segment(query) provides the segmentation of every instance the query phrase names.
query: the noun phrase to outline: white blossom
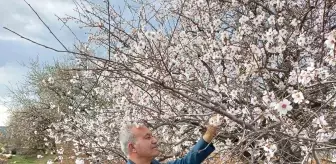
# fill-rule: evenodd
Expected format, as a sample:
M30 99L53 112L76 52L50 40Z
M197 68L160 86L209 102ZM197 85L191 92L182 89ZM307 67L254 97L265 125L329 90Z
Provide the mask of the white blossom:
M47 164L53 164L55 163L51 160L49 160L48 159Z
M84 164L85 163L83 159L79 158L76 158L75 163L76 164Z
M302 92L298 91L295 92L295 90L293 94L292 93L293 102L296 103L300 103L304 100L304 96L303 96Z
M54 78L53 77L49 77L47 81L48 81L49 84L54 84Z
M326 116L322 115L318 117L314 119L313 118L312 124L313 122L313 126L318 127L322 127L320 128L327 126L328 124L325 119L325 117Z

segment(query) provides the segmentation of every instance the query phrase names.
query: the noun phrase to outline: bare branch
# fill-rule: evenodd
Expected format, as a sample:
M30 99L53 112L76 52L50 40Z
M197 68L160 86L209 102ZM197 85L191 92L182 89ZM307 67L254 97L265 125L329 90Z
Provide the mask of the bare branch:
M29 6L33 11L39 19L49 31L53 36L63 47L67 52L68 50L64 45L56 36L51 30L47 24L43 21L39 15L29 3L25 0L24 0L27 5L29 5Z

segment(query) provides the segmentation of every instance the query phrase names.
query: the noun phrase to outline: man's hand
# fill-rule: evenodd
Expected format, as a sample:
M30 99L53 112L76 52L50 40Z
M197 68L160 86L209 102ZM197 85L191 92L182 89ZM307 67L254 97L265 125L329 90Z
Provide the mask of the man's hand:
M217 134L218 132L217 133L218 129L218 125L219 126L221 125L223 121L223 117L221 115L217 114L213 116L209 119L209 125L207 126L207 130L203 136L203 139L208 143L210 143Z
M208 143L210 143L215 136L216 136L218 127L214 125L208 125L207 128L207 130L203 136L203 139Z

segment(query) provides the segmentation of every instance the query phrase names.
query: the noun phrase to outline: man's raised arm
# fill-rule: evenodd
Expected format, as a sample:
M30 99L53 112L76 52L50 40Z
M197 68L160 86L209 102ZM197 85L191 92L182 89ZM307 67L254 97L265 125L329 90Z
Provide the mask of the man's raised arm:
M188 154L181 158L174 161L169 161L168 164L199 164L203 162L215 149L215 148L211 142L212 142L212 140L215 136L217 131L217 127L212 125L208 125L207 130L203 136L194 146L188 153Z

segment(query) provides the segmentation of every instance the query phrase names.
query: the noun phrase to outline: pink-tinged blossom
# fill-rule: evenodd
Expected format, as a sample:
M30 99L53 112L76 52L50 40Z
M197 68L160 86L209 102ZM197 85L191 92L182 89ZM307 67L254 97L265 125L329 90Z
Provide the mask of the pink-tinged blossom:
M327 38L325 42L325 45L332 50L336 49L335 48L336 40L336 30L331 31L328 35L327 33Z
M286 99L283 99L283 100L276 104L275 108L279 113L281 115L286 115L288 111L291 111L292 109L291 102Z

